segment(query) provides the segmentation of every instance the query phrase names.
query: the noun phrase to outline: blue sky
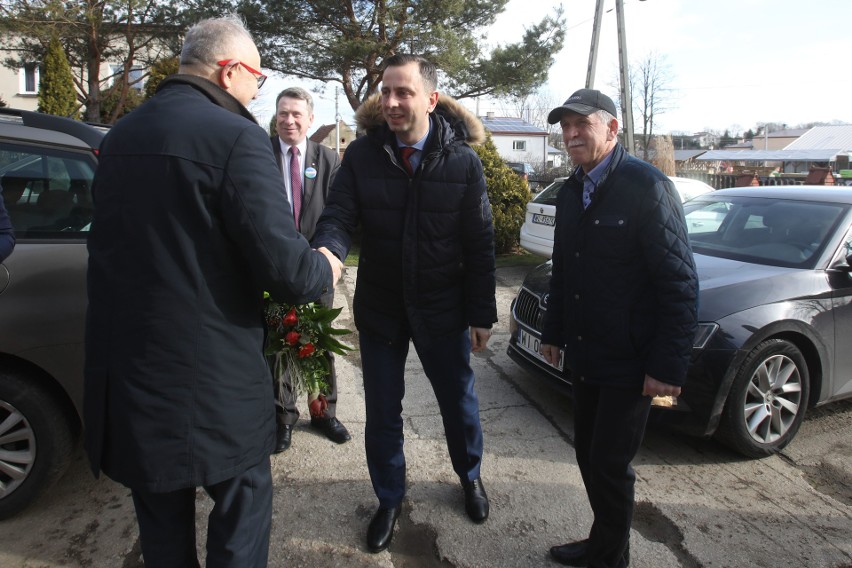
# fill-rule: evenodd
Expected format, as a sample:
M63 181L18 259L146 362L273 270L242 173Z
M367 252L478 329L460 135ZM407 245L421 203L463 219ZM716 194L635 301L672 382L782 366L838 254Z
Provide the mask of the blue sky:
M628 57L632 62L654 51L669 65L671 94L668 111L656 117L656 132L695 132L706 129L744 131L762 122L785 123L791 126L814 121L852 123L852 34L848 31L852 18L852 0L624 0ZM557 106L575 90L584 87L596 0L563 0L567 29L565 45L552 68L542 98ZM521 38L524 26L533 25L560 3L552 0L511 0L486 36L513 43ZM614 97L618 65L615 0L605 0L595 86ZM277 91L293 81L271 80L251 108L262 121L271 116ZM315 126L334 122L334 86L317 95ZM497 101L479 100L480 114L492 109L497 115L504 114L508 106ZM341 96L340 107L343 120L351 122L351 112ZM306 88L317 91L314 85L304 84Z

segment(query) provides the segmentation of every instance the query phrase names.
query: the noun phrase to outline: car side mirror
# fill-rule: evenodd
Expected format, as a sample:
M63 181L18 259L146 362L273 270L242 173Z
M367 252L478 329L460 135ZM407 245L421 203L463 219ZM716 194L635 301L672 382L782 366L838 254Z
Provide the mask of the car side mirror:
M845 257L845 263L841 263L839 262L829 267L827 271L831 272L845 274L852 274L852 252Z

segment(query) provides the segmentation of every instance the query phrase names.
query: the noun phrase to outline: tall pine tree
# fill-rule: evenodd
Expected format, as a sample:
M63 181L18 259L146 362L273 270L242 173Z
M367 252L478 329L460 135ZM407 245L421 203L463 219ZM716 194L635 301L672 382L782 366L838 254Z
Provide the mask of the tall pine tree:
M44 70L41 76L38 95L38 110L44 113L78 119L79 115L79 105L70 66L65 53L58 38L54 36L50 41L44 60Z

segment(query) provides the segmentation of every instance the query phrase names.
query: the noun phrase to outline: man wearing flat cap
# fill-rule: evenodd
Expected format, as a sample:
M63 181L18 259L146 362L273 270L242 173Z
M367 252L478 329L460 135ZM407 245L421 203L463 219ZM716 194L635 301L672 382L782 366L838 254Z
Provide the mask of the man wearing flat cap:
M698 282L680 199L672 182L655 167L628 154L617 139L618 124L614 102L596 89L580 89L549 114L548 122L561 124L564 142L575 168L557 197L552 276L544 321L541 354L556 365L564 348L564 364L573 386L576 457L595 519L586 538L551 548L551 556L563 565L620 568L629 565L629 536L633 513L635 474L631 465L643 438L653 396L677 397L685 380L697 321Z

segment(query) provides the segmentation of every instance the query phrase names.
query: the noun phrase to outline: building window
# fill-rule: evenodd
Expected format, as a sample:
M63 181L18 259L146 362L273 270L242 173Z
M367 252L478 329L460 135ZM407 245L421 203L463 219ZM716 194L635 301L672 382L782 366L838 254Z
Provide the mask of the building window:
M128 79L131 87L136 89L141 92L144 88L145 82L143 78L145 70L141 67L133 66L129 72Z
M128 86L139 91L143 91L145 82L142 78L144 74L144 68L137 66L132 66L128 72ZM124 72L124 65L111 65L112 77L112 85L118 85L121 81L121 77Z
M20 83L20 94L38 94L39 78L39 71L38 64L34 63L27 63L21 68L19 73Z
M513 140L513 150L517 150L524 151L526 150L526 141L519 140L515 140L514 142Z

